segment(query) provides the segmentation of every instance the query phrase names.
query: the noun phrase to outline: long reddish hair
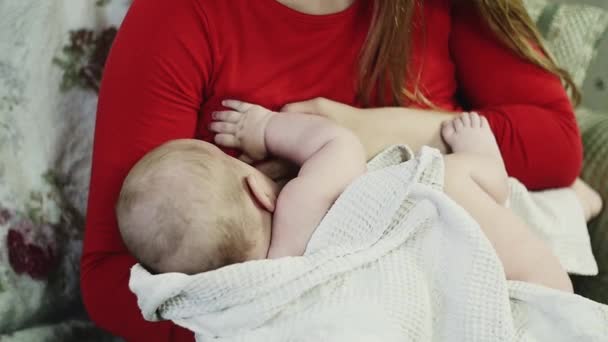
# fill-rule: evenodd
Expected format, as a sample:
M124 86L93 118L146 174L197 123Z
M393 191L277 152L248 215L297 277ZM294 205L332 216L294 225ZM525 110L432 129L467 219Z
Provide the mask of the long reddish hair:
M424 0L375 0L372 24L360 60L359 95L364 105L369 105L373 98L378 105L403 105L409 102L417 102L433 107L416 86L416 75L408 74L413 70L408 70L408 60L411 50L412 18L417 9L424 5ZM453 0L460 6L473 3L476 10L500 40L522 58L560 77L575 104L580 103L580 94L568 72L558 66L544 46L539 32L521 0ZM406 75L414 81L413 91L406 89ZM387 103L385 94L391 94L391 103Z

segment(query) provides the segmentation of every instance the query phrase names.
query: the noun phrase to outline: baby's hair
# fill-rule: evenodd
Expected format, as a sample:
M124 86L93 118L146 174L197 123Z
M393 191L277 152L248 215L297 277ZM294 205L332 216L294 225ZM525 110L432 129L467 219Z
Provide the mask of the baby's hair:
M116 212L121 235L127 248L143 266L154 273L177 272L192 274L212 270L231 264L245 261L255 244L247 229L249 221L242 209L246 202L247 192L243 190L243 182L224 161L213 155L210 149L215 147L193 140L176 140L162 145L144 156L130 171L123 184L116 207Z

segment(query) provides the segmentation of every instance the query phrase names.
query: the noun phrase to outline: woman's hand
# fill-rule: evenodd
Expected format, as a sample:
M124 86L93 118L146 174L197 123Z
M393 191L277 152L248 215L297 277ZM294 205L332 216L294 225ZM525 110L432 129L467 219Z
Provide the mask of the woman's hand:
M364 109L357 108L331 100L324 98L317 98L306 101L288 104L281 109L282 112L291 112L317 115L325 117L331 120L341 126L352 130L356 132L361 125L360 121L363 117L362 113Z

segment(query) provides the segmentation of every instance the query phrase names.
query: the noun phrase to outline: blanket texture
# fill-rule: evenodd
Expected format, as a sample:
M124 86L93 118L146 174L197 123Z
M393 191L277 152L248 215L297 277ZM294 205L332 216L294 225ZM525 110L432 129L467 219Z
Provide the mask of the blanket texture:
M443 160L438 151L426 148L416 157L405 147L397 146L384 152L370 163L370 172L355 181L334 204L311 239L304 256L247 262L192 276L174 273L151 275L139 265L133 266L130 285L147 320L171 320L195 332L198 340L245 341L496 341L603 341L608 339L608 308L578 296L519 282L506 282L501 264L490 243L472 218L441 191L443 178Z

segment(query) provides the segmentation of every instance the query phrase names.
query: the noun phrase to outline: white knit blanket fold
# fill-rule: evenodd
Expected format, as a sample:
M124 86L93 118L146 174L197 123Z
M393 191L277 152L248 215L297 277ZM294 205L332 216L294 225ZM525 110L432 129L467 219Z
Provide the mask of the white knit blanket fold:
M578 296L524 283L505 281L503 269L491 245L474 220L442 192L443 160L436 150L425 148L415 157L407 147L397 146L382 153L369 164L370 171L355 182L345 191L325 217L310 241L304 256L247 262L192 276L174 273L151 275L139 265L132 267L130 285L147 320L170 320L195 332L198 340L281 342L290 341L608 341L608 308Z

